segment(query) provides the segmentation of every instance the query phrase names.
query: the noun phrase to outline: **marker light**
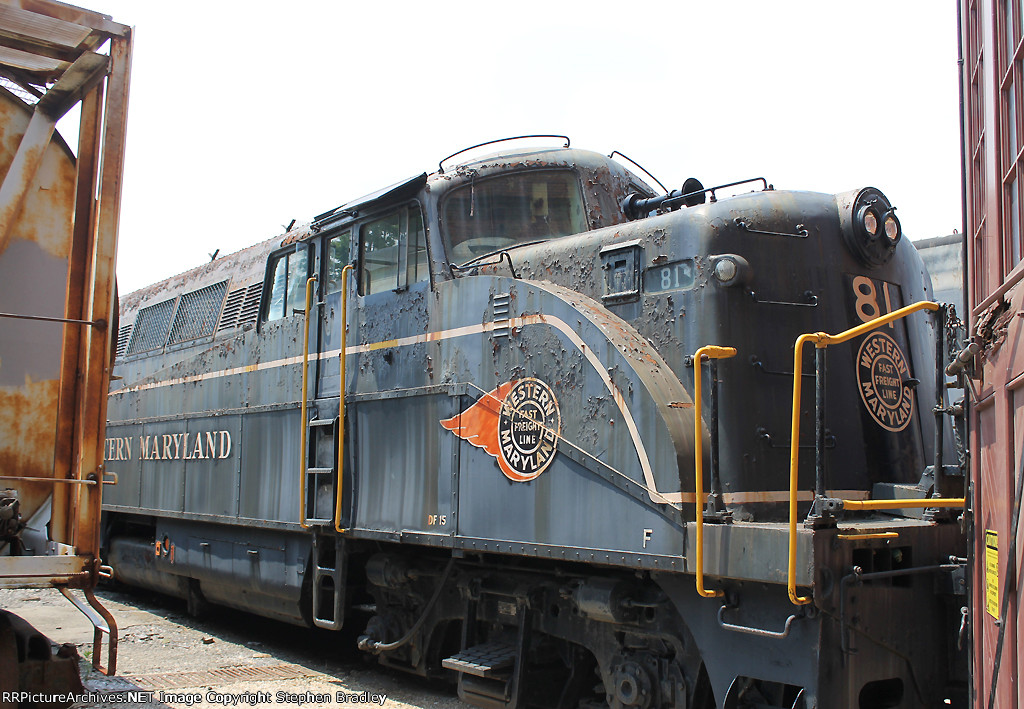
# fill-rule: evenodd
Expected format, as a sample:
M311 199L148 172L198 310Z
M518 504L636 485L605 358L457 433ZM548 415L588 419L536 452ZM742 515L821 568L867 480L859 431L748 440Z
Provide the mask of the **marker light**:
M736 276L738 271L736 263L730 259L725 259L719 260L715 266L715 274L716 278L724 283L732 280Z
M730 287L744 285L752 281L753 273L750 264L744 257L736 254L720 254L718 255L710 255L711 271L721 286Z

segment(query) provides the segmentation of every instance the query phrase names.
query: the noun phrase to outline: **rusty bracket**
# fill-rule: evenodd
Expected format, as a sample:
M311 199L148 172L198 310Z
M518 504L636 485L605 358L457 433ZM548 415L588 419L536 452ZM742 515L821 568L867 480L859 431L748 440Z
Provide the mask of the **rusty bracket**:
M107 676L113 676L116 671L117 647L118 635L116 623L112 615L102 605L95 596L92 588L87 587L83 589L87 604L83 602L72 593L70 589L65 586L57 586L58 590L79 610L88 618L94 627L93 651L92 662L93 668ZM104 633L108 635L107 662L105 666L101 663Z

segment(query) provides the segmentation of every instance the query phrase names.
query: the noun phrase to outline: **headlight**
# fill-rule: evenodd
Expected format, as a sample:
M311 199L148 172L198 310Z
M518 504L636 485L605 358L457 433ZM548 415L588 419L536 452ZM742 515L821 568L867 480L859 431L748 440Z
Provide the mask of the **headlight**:
M898 242L901 236L901 227L898 219L894 213L891 210L886 216L884 220L884 231L887 238L894 245Z
M860 220L862 227L869 237L873 238L878 235L878 218L874 209L870 207L863 207L861 211Z
M892 256L901 237L901 229L900 224L889 201L881 191L874 188L869 187L858 191L837 195L837 199L843 239L850 252L863 264L869 266L880 266L888 262Z

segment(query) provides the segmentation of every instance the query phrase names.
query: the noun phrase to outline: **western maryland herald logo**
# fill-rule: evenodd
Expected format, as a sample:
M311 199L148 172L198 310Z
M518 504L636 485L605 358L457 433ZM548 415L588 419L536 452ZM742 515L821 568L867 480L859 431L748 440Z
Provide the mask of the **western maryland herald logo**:
M899 432L906 428L913 414L914 406L913 390L903 384L910 375L908 364L897 342L887 334L876 331L865 337L857 353L857 370L859 390L865 407L878 424L888 431Z
M557 400L547 383L535 378L526 378L505 383L484 395L475 403L460 414L440 422L444 428L494 457L502 473L513 482L525 482L535 479L549 466L555 455L560 434L560 413Z

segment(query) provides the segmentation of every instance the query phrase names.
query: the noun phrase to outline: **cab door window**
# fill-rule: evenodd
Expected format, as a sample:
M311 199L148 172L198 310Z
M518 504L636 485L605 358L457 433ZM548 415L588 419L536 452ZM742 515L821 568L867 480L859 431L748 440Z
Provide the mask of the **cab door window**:
M331 238L327 245L327 274L325 295L342 291L342 272L345 266L350 263L351 231L346 231Z
M305 287L308 270L307 248L304 244L299 250L279 255L272 261L271 268L272 278L266 320L274 320L292 315L294 310L305 310Z
M362 225L360 229L360 294L367 295L406 288L409 284L429 279L429 272L424 225L419 205L408 205Z

